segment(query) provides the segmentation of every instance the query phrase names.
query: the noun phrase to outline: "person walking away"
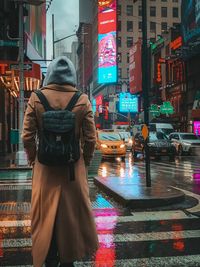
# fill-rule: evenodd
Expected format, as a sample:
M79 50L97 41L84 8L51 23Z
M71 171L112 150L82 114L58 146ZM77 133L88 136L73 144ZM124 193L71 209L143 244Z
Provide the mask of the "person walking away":
M37 94L33 92L29 100L24 119L22 138L30 165L33 166L32 183L31 214L31 227L32 247L33 267L42 267L44 262L46 267L54 267L59 266L63 267L72 266L74 261L79 260L88 255L94 254L98 247L98 239L94 219L92 213L86 170L89 165L92 158L96 142L96 133L94 120L91 105L87 95L79 93L76 87L76 72L73 63L66 57L59 57L51 62L48 68L43 87ZM67 157L70 155L65 153L66 160L66 164L59 164L57 155L46 163L46 157L52 156L52 152L41 158L40 146L42 147L44 139L45 116L49 114L62 114L71 116L71 122L74 122L74 140L78 140L78 156L75 160ZM75 102L67 112L66 109L70 102ZM62 140L63 134L56 137L56 142ZM46 101L41 101L41 92ZM52 129L54 121L48 125ZM76 157L76 153L69 153ZM48 105L51 111L46 110ZM77 96L75 101L71 98ZM72 147L71 145L66 148Z

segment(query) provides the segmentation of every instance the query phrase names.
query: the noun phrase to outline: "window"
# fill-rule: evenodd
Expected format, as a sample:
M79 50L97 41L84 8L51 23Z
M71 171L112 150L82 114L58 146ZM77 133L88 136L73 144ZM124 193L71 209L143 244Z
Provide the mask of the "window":
M171 2L178 3L179 0L174 0Z
M162 22L161 25L161 30L163 31L167 31L168 25L167 27L167 22Z
M127 37L127 47L131 47L133 44L133 37Z
M161 0L161 2L167 2L167 0Z
M118 53L117 59L118 63L121 63L122 59L122 54L120 53Z
M152 32L156 32L156 23L154 22L150 22L150 31Z
M167 7L161 7L161 16L163 17L167 17Z
M127 21L127 30L128 32L132 32L133 30L133 21Z
M139 30L142 30L142 21L139 21L138 26Z
M121 5L118 5L117 8L117 15L120 16L121 16Z
M156 7L152 6L150 8L150 15L151 17L155 17L156 15Z
M117 39L117 43L118 47L121 47L121 37L118 37Z
M121 78L122 70L121 68L118 68L118 78Z
M179 11L178 7L173 7L173 16L174 18L178 18L179 14Z
M122 21L118 20L117 25L117 30L120 31L121 31L121 22Z
M126 9L127 16L133 16L133 6L132 5L128 5L127 4Z
M138 6L138 16L142 16L142 6Z
M129 53L127 53L127 63L129 63Z

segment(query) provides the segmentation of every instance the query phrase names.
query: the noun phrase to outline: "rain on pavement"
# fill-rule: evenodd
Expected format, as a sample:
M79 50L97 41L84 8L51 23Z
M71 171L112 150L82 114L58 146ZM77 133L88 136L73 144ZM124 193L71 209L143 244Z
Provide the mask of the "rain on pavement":
M200 212L200 208L198 205L200 198L200 162L198 158L194 157L181 157L172 162L167 159L165 159L159 161L151 160L151 173L152 181L156 182L162 176L166 186L169 185L185 190L187 196L185 202L168 207L157 208L145 210L129 209L124 207L117 203L107 195L99 190L93 183L93 179L89 178L90 193L93 211L97 228L100 247L92 259L85 259L81 262L76 262L75 266L91 266L100 267L129 266L136 267L187 266L193 267L200 266L200 222L199 218ZM0 266L32 266L32 261L31 257L30 220L31 172L29 170L19 171L0 171L0 192L1 196L0 211ZM120 177L122 185L125 177L136 181L136 186L135 190L139 190L140 182L145 180L145 166L142 160L133 161L131 154L127 154L126 161L121 161L120 159L110 160L104 160L99 167L99 171L98 175L106 179L110 177ZM196 212L186 212L187 210L192 211L193 208Z

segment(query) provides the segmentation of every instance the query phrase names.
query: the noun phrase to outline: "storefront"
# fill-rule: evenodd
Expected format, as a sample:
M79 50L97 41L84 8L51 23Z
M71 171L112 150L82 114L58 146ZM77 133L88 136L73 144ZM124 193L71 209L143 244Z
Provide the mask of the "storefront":
M20 86L19 75L19 66L18 62L10 61L0 61L0 154L4 155L8 153L16 151L17 147L18 140L14 134L18 132L18 125L19 111L18 113L19 103ZM25 108L32 91L40 88L41 82L41 74L40 65L30 62L24 62L24 96Z

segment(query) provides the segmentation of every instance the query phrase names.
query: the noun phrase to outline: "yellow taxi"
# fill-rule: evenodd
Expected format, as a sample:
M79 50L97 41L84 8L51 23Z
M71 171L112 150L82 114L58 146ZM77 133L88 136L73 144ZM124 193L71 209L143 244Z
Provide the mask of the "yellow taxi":
M110 131L97 131L97 149L98 149L102 152L102 156L103 158L112 157L120 157L123 159L125 159L126 153L126 146L124 142L118 133Z

